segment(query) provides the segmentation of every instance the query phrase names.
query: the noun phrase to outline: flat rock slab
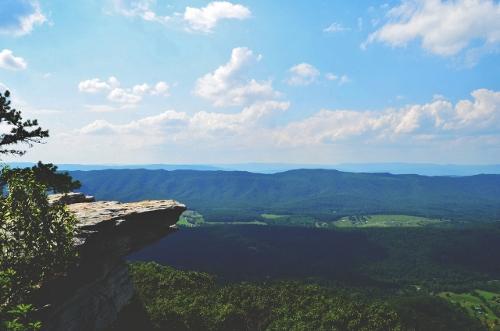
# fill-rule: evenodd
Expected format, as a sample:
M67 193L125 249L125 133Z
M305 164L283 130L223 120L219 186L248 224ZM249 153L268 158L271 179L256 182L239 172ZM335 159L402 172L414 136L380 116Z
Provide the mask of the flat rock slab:
M50 204L55 204L57 203L67 205L76 203L91 202L95 202L95 198L92 196L85 195L84 193L76 192L69 192L71 193L57 194L53 194L48 196L48 200Z
M172 215L178 215L187 208L186 206L174 200L146 200L141 202L123 203L115 201L105 201L78 203L67 205L67 208L74 213L78 221L77 227L81 229L94 229L103 226L118 225L122 222L140 217L144 217L144 221L147 221L150 216L155 215L160 215L165 214L165 216Z

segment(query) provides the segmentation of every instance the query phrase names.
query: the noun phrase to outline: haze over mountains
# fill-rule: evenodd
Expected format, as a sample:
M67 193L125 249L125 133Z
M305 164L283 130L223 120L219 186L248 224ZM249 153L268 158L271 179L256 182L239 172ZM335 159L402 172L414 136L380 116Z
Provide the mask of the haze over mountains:
M414 174L430 176L467 176L481 174L500 174L500 164L482 165L443 164L421 163L346 163L329 165L325 164L305 164L283 163L256 163L220 164L109 164L58 164L59 170L70 171L80 170L84 171L112 169L143 169L156 170L160 169L167 170L192 170L215 171L219 170L232 171L245 171L257 173L267 173L269 174L298 169L332 169L349 172L383 173L402 174ZM29 162L13 162L7 164L13 167L27 167L36 164Z

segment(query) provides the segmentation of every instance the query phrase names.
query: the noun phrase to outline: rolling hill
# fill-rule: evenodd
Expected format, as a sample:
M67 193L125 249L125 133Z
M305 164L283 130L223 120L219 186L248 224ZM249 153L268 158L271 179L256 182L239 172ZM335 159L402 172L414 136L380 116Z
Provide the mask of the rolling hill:
M189 208L199 211L210 220L251 220L263 213L288 214L305 214L331 219L346 215L369 214L405 214L429 217L439 217L460 220L500 220L500 175L481 175L460 177L405 175L396 175L384 173L354 173L316 169L293 170L274 174L262 174L234 171L156 170L134 169L112 170L74 171L70 174L83 183L82 192L95 195L97 199L132 201L144 199L175 199L187 204Z

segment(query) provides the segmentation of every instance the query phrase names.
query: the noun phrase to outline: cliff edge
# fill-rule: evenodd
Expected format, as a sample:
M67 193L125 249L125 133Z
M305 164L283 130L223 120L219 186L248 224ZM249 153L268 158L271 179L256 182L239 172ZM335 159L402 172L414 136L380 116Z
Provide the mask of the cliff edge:
M103 201L95 202L93 198L79 193L74 193L67 195L50 196L51 203L64 203L76 216L78 221L75 242L79 255L77 265L66 275L44 286L39 293L38 305L45 307L39 312L45 330L58 331L103 330L114 322L122 308L129 304L134 295L134 290L124 258L131 253L148 245L175 231L173 227L182 212L186 209L185 205L173 200L152 200L130 203L122 203L115 201Z

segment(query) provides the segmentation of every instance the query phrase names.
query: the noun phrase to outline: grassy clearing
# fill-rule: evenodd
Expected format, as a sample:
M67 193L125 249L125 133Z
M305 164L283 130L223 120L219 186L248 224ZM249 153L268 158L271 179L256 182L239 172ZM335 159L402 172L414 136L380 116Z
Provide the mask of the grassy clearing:
M333 223L337 227L356 227L360 228L367 227L420 227L432 225L440 225L448 221L437 219L431 219L423 217L404 215L368 215L364 216L352 216L344 217Z
M289 215L285 215L271 214L261 214L261 217L265 219L272 220L277 220L289 217Z
M205 221L204 217L199 213L195 211L185 211L180 217L178 222L176 224L182 227L195 227L217 225L267 225L267 223L258 220L241 222L243 221L216 222L211 222Z
M466 293L442 292L437 295L452 303L460 306L466 310L469 315L478 319L491 330L500 330L500 293L491 292L482 290L476 290Z
M273 214L268 213L260 215L260 218L252 221L239 221L237 218L235 221L215 222L209 222L204 219L202 215L195 211L186 211L181 216L177 225L187 227L193 227L213 225L247 225L251 224L256 225L270 225L291 226L325 228L358 228L381 227L420 227L433 225L438 226L446 225L450 221L405 215L380 215L350 216L344 217L336 221L321 221L312 216L302 215L295 215Z

